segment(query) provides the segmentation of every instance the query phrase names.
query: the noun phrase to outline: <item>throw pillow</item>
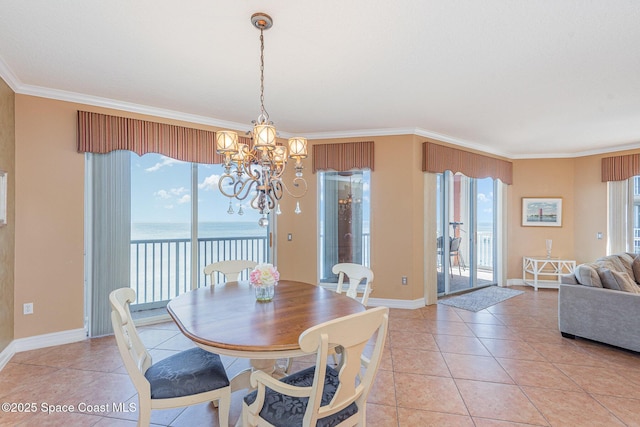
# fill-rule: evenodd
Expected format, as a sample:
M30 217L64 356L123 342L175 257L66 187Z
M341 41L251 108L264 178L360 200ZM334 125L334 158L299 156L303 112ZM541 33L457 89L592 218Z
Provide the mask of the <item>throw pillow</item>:
M620 286L619 286L617 281L611 270L607 268L600 267L597 268L597 272L604 288L608 289L617 290L621 290Z
M592 264L582 264L578 265L574 271L575 276L579 283L585 286L597 287L602 288L602 284L598 274L596 270ZM640 262L639 267L640 269Z
M617 282L621 290L626 292L635 293L640 293L640 288L635 282L629 274L615 271L611 271Z
M634 276L635 281L639 283L640 283L640 255L639 255L634 258L634 259L632 263L632 268Z

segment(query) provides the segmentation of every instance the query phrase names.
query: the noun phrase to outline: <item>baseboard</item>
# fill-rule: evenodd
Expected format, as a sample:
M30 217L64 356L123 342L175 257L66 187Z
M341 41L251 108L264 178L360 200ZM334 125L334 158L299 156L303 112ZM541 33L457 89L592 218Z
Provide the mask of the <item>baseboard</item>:
M379 306L383 306L391 308L406 309L416 309L420 308L425 307L425 302L424 298L413 300L381 299L383 298L369 298L368 302L368 306L375 307Z
M0 353L0 372L4 367L16 353L14 341L11 341L5 349L1 352Z
M519 279L507 279L506 287L507 286L524 286L525 284L523 279Z
M1 371L15 354L20 352L37 349L66 344L86 340L88 335L83 327L78 329L70 330L46 334L23 338L15 339L0 353L0 369Z

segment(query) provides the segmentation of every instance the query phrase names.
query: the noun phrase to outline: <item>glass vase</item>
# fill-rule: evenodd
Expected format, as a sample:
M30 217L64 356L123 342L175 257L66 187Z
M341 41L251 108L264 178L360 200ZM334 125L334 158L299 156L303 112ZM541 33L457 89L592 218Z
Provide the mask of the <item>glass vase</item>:
M256 300L259 302L267 302L272 300L274 296L275 289L275 285L260 285L258 286L254 286Z

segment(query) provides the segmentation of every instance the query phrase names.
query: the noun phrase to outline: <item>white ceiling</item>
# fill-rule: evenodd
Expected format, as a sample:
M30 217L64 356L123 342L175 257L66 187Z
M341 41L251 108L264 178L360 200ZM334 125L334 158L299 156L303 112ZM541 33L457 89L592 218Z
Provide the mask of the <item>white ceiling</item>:
M393 1L375 0L273 1L245 0L135 0L0 0L0 74L15 92L55 98L246 130L259 113L259 32L250 24L251 13L262 11L272 15L274 27L265 32L265 106L282 135L300 134L311 138L384 135L413 133L513 158L566 157L640 147L640 3L636 0L413 0Z

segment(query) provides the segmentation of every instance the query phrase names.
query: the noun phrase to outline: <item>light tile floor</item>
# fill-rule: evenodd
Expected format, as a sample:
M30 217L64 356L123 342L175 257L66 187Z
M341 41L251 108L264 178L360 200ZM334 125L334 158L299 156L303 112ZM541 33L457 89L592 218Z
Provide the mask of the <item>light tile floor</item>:
M640 354L580 339L572 340L562 338L557 328L557 291L522 287L525 293L477 313L440 305L414 310L391 309L390 328L385 357L368 402L367 423L371 427L414 426L640 426ZM136 392L122 365L113 337L105 337L77 343L16 354L0 373L0 402L12 402L18 405L35 404L36 413L0 413L0 425L55 426L134 426L137 413L122 411L137 400ZM140 335L156 360L193 345L170 322L139 328ZM210 403L182 409L152 411L152 424L165 426L217 426L217 412ZM74 405L77 411L80 404L94 405L86 412L42 412L47 405ZM249 365L246 360L224 358L224 362L230 376ZM230 422L234 423L240 415L242 391L233 394Z

